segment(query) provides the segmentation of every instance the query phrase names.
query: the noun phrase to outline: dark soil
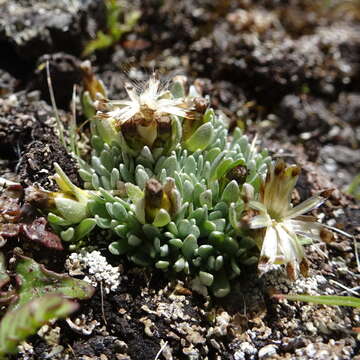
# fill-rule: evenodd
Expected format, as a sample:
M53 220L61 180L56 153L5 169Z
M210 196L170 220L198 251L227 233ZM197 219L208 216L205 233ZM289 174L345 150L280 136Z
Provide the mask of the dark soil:
M124 97L124 78L145 80L154 67L167 79L178 73L188 76L189 83L196 81L211 98L212 106L224 112L231 120L232 127L240 126L252 136L257 133L263 147L267 147L274 157L283 157L288 163L299 163L303 169L293 201L303 200L325 188L335 188L332 197L316 214L324 213L323 222L360 238L360 206L354 199L343 192L360 169L360 7L355 0L353 11L308 0L224 1L163 1L147 0L130 3L127 10L140 9L142 15L137 26L113 47L90 56L95 72L107 85L110 98ZM359 293L359 274L354 253L354 239L335 232L335 238L328 243L311 245L306 248L311 267L310 278L289 283L278 269L259 279L254 269L243 269L243 274L234 286L234 292L222 301L205 299L190 291L186 282L170 282L160 273L137 268L121 259L123 270L121 283L117 291L106 294L101 292L100 284L93 299L82 303L79 312L71 318L80 325L75 329L63 320L49 328L48 333L32 336L16 359L113 359L154 360L161 348L159 359L359 359L360 347L353 329L359 328L360 312L351 308L318 306L274 300L271 293L350 294L342 285ZM72 116L70 109L74 84L81 88L82 74L79 66L84 45L100 29L105 29L105 7L104 0L68 1L7 0L0 2L0 45L3 53L0 59L0 175L27 185L38 184L48 189L56 188L51 178L54 162L58 162L74 183L79 184L76 164L60 141L53 110L50 104L44 64L48 61L60 117L66 129ZM51 258L59 258L53 269L60 270L65 257L48 250L35 256L51 268ZM79 108L77 114L78 126L85 120ZM93 323L95 328L86 335L80 329L87 329ZM113 265L119 265L119 258L109 258ZM56 326L62 335L56 337Z

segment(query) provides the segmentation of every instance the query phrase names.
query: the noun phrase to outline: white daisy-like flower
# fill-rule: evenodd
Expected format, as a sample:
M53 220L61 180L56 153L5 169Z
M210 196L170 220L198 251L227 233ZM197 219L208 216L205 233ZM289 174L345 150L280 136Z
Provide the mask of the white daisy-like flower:
M165 114L186 117L186 111L184 108L184 100L180 98L174 99L166 88L162 87L158 78L153 73L145 86L143 91L139 91L135 86L130 83L126 83L126 91L130 100L114 101L109 102L116 108L108 113L108 115L117 118L120 125L137 115L145 120L152 121L155 116L164 115Z
M296 278L297 269L299 265L302 275L307 275L308 267L304 254L303 246L300 241L301 238L309 238L312 240L320 240L327 232L320 223L319 224L313 216L304 216L304 214L318 207L326 200L329 195L329 191L325 191L318 195L310 198L298 205L293 207L291 203L291 195L301 169L297 165L287 166L283 161L279 161L274 165L270 165L265 181L261 187L258 201L251 200L248 205L253 209L257 211L257 215L253 217L249 220L250 229L259 229L258 245L261 249L259 263L258 267L261 273L266 272L271 264L286 264L289 277Z
M171 116L187 117L188 106L183 98L174 98L164 85L163 87L154 73L144 86L136 86L127 82L125 88L129 98L125 100L108 100L102 99L94 103L98 111L96 116L101 119L110 119L115 129L122 132L123 136L131 142L139 140L146 145L152 146L158 137L171 132Z

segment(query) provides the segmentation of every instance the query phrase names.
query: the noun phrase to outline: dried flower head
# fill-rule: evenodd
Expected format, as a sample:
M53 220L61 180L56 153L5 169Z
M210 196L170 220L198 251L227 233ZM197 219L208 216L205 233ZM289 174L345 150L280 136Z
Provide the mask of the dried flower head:
M318 240L322 237L323 227L313 216L304 216L304 214L318 207L326 200L328 193L324 192L319 195L312 197L298 205L293 207L291 203L291 195L301 169L295 165L287 166L283 161L279 161L274 165L270 165L268 171L266 178L261 186L258 201L250 200L249 205L252 209L256 210L258 214L249 220L250 229L259 229L259 237L258 245L261 249L261 252L258 267L261 273L267 271L270 264L286 264L288 274L290 278L296 278L296 273L299 265L302 274L306 276L308 267L305 259L302 245L300 239L305 237L314 240Z
M101 118L109 118L113 120L115 128L121 131L125 138L130 138L135 136L142 141L145 145L152 146L158 136L171 132L171 115L175 115L181 117L185 117L187 113L185 100L181 98L174 98L169 91L165 87L161 85L160 80L153 73L145 86L137 86L129 82L124 86L130 99L116 101L100 100L95 104L98 111L97 116Z

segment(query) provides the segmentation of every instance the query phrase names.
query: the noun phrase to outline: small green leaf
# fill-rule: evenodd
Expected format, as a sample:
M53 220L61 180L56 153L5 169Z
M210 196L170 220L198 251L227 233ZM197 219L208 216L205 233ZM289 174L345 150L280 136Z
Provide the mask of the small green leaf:
M114 204L113 202L113 206L112 208L113 214L116 219L120 221L124 221L125 220L127 216L127 212L124 206L119 202L115 202Z
M171 218L168 212L164 209L159 209L159 210L157 213L153 222L153 225L157 227L162 227L168 225L171 220Z
M177 239L177 238L175 239L171 239L169 240L169 244L170 244L176 247L177 248L181 249L181 248L183 245L183 243L181 239Z
M207 190L200 194L199 199L200 204L201 206L205 206L206 205L210 210L212 207L212 194L211 190L207 189L209 190Z
M74 237L75 231L73 227L69 227L67 230L61 231L60 235L62 240L66 241L67 242L71 241Z
M182 252L185 257L185 258L189 259L193 256L194 252L198 247L197 241L196 237L192 234L190 234L183 240Z
M179 171L179 167L177 159L175 155L172 155L165 160L162 166L163 166L163 169L166 169L167 176L169 176L173 177L175 171Z
M158 269L160 269L164 270L168 268L169 266L169 262L167 261L160 261L162 260L158 261L155 263L155 267Z
M134 247L139 246L142 242L142 240L140 238L135 235L131 234L128 238L128 243L129 245Z
M225 272L221 271L215 275L214 281L211 287L212 293L213 291L214 296L219 297L223 297L229 294L230 290L230 284Z
M176 272L180 272L180 271L184 270L186 261L185 260L183 257L180 257L175 263L173 267Z
M128 232L128 227L125 225L119 224L121 225L118 225L113 229L118 236L122 238L125 238Z
M100 228L104 229L108 229L111 228L111 219L107 218L102 218L96 215L95 216L96 223Z
M240 192L238 183L234 180L233 180L227 184L223 192L222 196L222 200L228 203L235 202L237 201L240 195Z
M328 305L335 306L347 306L360 308L360 298L348 296L323 295L318 296L304 295L294 295L276 294L272 296L278 299L285 299L293 301L297 301L308 302L318 304Z
M185 237L191 233L192 225L190 221L186 219L182 219L184 220L179 221L177 225L178 230L181 237Z
M213 253L214 249L212 245L201 245L198 249L198 254L200 257L205 259Z
M15 306L16 308L30 301L35 297L41 296L53 293L59 293L67 297L71 298L86 299L92 296L94 288L85 281L73 278L66 274L58 274L52 271L46 269L44 265L38 263L32 259L27 257L18 255L19 259L16 266L16 271L19 283L20 283L19 298Z
M66 226L71 225L71 222L68 221L59 216L54 214L50 212L48 215L48 219L49 223L56 225L62 226Z
M18 351L17 346L29 336L35 334L39 328L47 323L51 319L65 318L75 311L79 307L76 303L65 299L59 294L55 295L46 295L36 298L29 302L18 307L16 310L8 311L3 318L0 324L0 359L5 359L8 354L14 354Z
M80 224L76 227L75 233L75 237L76 241L80 240L81 239L88 235L94 228L96 225L96 220L92 218L87 218L83 220L82 220Z
M184 144L187 149L193 152L197 150L203 150L211 143L213 136L213 125L209 122L207 122L199 127Z
M208 272L200 271L199 273L199 277L202 284L206 286L211 286L214 280L214 276Z
M224 259L222 255L218 255L215 260L215 271L219 271L223 266L224 262Z
M128 252L130 248L130 247L126 241L124 240L116 241L111 243L108 248L110 252L114 255L122 255Z
M183 171L187 174L191 174L191 173L195 174L196 173L197 165L196 161L194 157L195 156L189 156L185 161Z
M236 262L236 259L233 257L231 260L231 267L235 274L238 275L242 272L241 271L239 267Z
M127 194L131 201L135 203L136 202L140 200L144 197L144 193L138 186L134 185L131 183L127 183L126 182L125 187Z
M91 182L92 178L92 174L89 172L83 169L79 169L79 174L82 179L83 180L89 182Z

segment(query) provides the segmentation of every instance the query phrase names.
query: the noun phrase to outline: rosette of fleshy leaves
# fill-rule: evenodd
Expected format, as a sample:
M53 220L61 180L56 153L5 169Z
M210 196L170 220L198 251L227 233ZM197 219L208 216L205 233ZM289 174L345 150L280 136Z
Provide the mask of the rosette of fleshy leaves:
M153 266L169 273L190 275L204 290L209 287L215 296L226 296L230 290L230 280L239 275L241 264L249 265L257 262L255 242L243 233L240 220L244 207L242 198L244 184L250 184L257 192L270 160L265 150L259 154L256 147L237 128L229 139L226 117L215 113L208 105L209 101L201 96L192 85L186 94L183 84L179 82L173 84L170 91L163 88L155 77L151 77L142 92L128 86L129 100L111 101L98 94L91 101L97 111L91 122L93 152L89 163L79 159L80 171L87 194L91 194L87 200L87 213L83 219L93 219L99 228L106 229L113 234L109 249L112 254L125 255L136 264L144 266ZM57 226L62 226L61 235L76 244L78 238L67 235L77 234L73 227L55 220ZM86 104L91 104L88 90ZM54 220L53 214L48 220Z

